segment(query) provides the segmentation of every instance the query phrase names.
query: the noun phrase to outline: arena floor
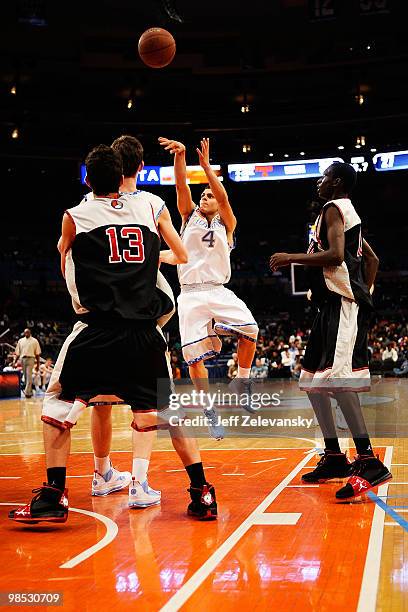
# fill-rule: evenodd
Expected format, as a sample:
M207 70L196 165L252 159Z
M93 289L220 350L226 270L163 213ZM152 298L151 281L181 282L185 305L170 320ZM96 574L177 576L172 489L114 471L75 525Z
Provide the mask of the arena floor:
M63 592L63 610L137 609L151 611L235 609L318 611L348 610L394 612L408 609L408 442L403 436L375 439L375 448L393 473L393 480L375 489L376 497L349 503L337 503L333 495L340 482L321 485L302 485L300 475L316 462L313 449L316 445L315 428L308 438L227 438L221 442L199 439L208 478L216 485L219 504L219 520L211 523L199 523L186 517L188 479L168 439L158 439L153 453L149 479L152 486L163 490L162 506L133 511L127 510L127 490L100 499L89 496L93 467L88 415L84 415L74 430L68 482L72 512L65 526L20 527L7 519L7 511L30 498L30 490L42 483L44 470L40 415L42 398L30 400L5 400L0 403L1 521L2 554L1 592ZM124 406L114 409L113 458L115 466L124 470L131 467L129 413ZM391 428L397 415L403 423L408 396L408 380L385 379L377 393L387 407ZM312 415L295 383L285 383L285 392L298 401L303 415ZM343 439L343 447L352 443Z

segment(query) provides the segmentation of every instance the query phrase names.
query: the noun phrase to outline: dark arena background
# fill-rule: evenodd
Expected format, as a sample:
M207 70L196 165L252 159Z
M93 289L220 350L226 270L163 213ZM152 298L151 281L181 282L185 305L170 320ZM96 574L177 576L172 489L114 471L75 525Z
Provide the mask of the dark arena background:
M57 603L63 610L212 610L251 607L261 611L408 611L407 469L408 331L408 114L406 2L395 0L276 0L272 1L100 0L67 3L48 0L8 0L1 7L0 143L1 225L0 268L0 509L3 564L0 605L26 607L29 599L11 599L9 594L60 593ZM85 155L99 143L111 144L120 134L132 134L143 143L145 168L137 186L164 198L177 230L180 226L174 182L166 181L173 158L157 144L160 135L186 143L188 165L198 165L197 147L202 137L210 137L211 161L218 168L238 222L229 287L247 303L260 327L254 366L267 376L263 384L284 394L290 415L314 416L305 394L299 391L297 379L316 309L307 299L308 279L300 265L269 271L269 257L276 252L305 252L320 208L316 180L334 158L352 164L359 175L352 200L362 220L363 234L380 259L369 338L370 370L376 391L363 403L376 425L372 433L376 452L393 473L393 480L377 489L375 497L344 504L333 502L336 484L301 485L300 471L313 465L323 441L315 421L307 434L227 436L222 442L200 436L203 460L217 486L219 520L210 524L190 522L184 514L186 477L167 437L160 435L155 443L149 474L153 487L163 489L162 506L129 512L124 493L100 498L89 496L93 468L89 410L73 430L68 485L74 507L68 526L20 527L6 519L11 506L26 502L29 491L41 481L45 465L40 414L48 373L33 379L33 398L24 397L20 362L15 365L14 348L28 326L41 345L41 358L52 366L75 320L57 249L63 212L79 203L89 190L83 181ZM163 69L148 68L137 55L139 35L152 26L171 31L178 47L173 62ZM130 410L120 405L113 409L112 461L123 471L131 464ZM164 329L169 346L173 375L178 385L188 384L188 369L181 352L178 319L176 315ZM234 367L235 340L225 337L220 357L206 361L210 379L228 379ZM176 268L164 264L160 268L178 296ZM105 370L122 368L122 354L113 354ZM340 439L351 458L355 447L348 431ZM193 199L198 202L203 185L191 184ZM284 359L287 349L294 355L291 364Z

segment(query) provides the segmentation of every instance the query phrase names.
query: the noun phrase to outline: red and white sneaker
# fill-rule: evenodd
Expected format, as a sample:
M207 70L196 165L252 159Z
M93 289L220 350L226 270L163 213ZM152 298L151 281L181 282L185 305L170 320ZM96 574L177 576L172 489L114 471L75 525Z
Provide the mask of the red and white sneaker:
M343 500L363 495L371 489L391 479L392 475L384 464L380 461L378 456L358 455L352 465L352 474L348 480L347 484L336 492L336 498Z
M28 504L19 507L9 512L9 519L22 523L35 524L41 522L66 523L68 516L68 489L62 491L43 482L43 486L31 491L36 494Z
M217 519L217 515L218 513L214 486L207 483L199 488L195 488L192 486L188 489L192 502L188 505L187 515L195 517L199 520L213 520Z

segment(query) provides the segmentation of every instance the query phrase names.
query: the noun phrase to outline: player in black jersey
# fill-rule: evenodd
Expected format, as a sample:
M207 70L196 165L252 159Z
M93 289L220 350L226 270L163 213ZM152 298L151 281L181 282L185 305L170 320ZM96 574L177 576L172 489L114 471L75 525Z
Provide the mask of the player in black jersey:
M68 515L68 498L65 486L67 460L70 448L70 415L78 411L80 404L90 406L100 401L129 404L133 412L133 427L138 430L145 429L145 419L165 413L171 392L169 374L165 353L167 346L155 323L168 309L156 288L160 249L160 240L150 202L137 207L129 197L118 193L123 178L121 157L112 149L102 144L89 153L86 162L87 176L95 198L64 213L61 248L61 265L78 319L77 323L61 349L44 403L42 419L47 470L47 482L37 489L31 502L11 512L8 516L15 521L25 523L51 522L64 523ZM206 481L196 440L188 437L182 426L170 427L173 444L181 459L191 480L189 514L200 519L216 519L217 511L214 488ZM177 263L187 262L187 254L175 231L169 246ZM119 352L123 357L121 371L105 369L110 357ZM159 395L157 389L158 377L166 387Z
M392 477L388 470L373 452L361 408L357 391L369 391L370 381L368 362L367 335L372 306L371 295L378 267L378 258L361 234L361 221L349 198L356 181L356 172L350 164L335 162L325 170L317 185L320 199L325 202L316 223L316 234L310 245L307 254L275 253L270 260L271 271L293 263L311 267L311 299L318 307L318 313L313 325L303 361L299 386L307 392L322 431L325 442L325 452L314 471L303 475L302 480L306 482L323 482L331 478L351 476L346 485L336 492L337 499L347 499L363 493ZM330 396L335 397L343 413L354 440L358 454L353 464L349 462L345 454L341 452L330 403Z

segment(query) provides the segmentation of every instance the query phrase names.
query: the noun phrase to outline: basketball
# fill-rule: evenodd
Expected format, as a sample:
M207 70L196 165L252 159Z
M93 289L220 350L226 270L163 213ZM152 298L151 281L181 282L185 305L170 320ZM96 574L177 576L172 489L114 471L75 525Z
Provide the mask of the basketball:
M176 43L171 33L164 29L157 27L146 30L141 36L138 43L138 48L139 56L146 65L152 68L162 68L171 63L175 55L176 49Z

